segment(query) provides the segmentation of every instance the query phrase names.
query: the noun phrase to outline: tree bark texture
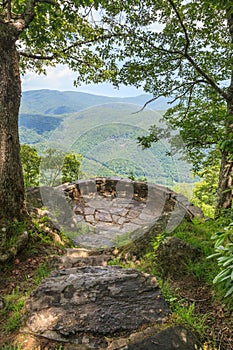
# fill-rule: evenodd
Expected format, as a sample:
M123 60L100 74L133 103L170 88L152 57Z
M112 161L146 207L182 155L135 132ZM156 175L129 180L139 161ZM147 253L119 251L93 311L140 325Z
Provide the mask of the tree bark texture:
M233 195L232 191L233 179L233 160L232 162L233 154L233 149L228 148L222 150L221 166L219 174L218 189L217 193L216 216L218 216L221 209L228 209L232 208L232 201ZM230 62L231 66L231 77L230 84L227 90L227 109L225 125L225 140L232 141L233 125L233 62ZM233 6L227 9L227 20L231 44L233 44L233 16L232 9L233 11Z
M22 169L20 158L20 149L18 131L18 118L21 95L21 85L19 69L19 56L17 52L16 45L17 35L14 29L6 24L1 24L0 27L0 223L9 220L18 219L19 221L22 217L24 206L24 187Z
M232 161L229 161L229 156L228 152L222 152L221 165L219 175L218 188L217 195L216 216L218 216L221 209L230 209L232 206L232 189L231 191L232 183L232 174L233 166Z

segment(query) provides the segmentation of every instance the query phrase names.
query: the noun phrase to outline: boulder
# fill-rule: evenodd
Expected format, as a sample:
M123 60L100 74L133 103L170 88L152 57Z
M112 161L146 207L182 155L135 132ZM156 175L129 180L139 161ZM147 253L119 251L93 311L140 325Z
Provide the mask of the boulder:
M75 344L75 349L107 349L112 341L122 338L128 339L131 334L151 326L162 327L166 322L170 313L159 288L155 277L140 272L134 269L123 269L117 266L96 266L92 267L88 266L55 271L34 291L26 304L26 324L21 331L64 343Z
M200 349L200 345L195 336L188 331L188 330L181 326L173 326L165 329L157 333L142 340L130 344L124 349L131 350L195 350Z

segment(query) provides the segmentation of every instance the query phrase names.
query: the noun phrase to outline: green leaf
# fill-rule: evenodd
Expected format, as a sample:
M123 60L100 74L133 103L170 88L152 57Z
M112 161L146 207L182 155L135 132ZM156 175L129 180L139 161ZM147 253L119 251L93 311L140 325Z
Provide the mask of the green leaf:
M221 253L219 252L220 253L215 253L208 256L207 259L211 259L211 258L219 256Z
M214 279L213 282L214 284L219 282L222 281L222 277L223 278L230 273L230 269L225 269L219 273Z
M225 267L232 263L233 261L233 257L228 257L226 258L221 260L221 263L223 267Z
M224 297L226 298L226 297L230 296L233 292L233 284L232 286L227 292Z

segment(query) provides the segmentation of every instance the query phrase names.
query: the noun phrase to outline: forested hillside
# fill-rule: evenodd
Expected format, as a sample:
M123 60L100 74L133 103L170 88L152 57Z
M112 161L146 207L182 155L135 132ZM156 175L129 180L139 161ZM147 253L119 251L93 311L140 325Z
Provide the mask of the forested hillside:
M151 148L144 150L138 145L137 137L146 135L149 127L153 124L164 126L160 120L164 110L168 107L165 98L149 106L154 109L146 109L139 112L143 105L149 100L150 96L146 95L127 98L113 98L82 93L40 90L38 91L27 91L23 95L19 125L20 125L20 142L35 146L40 152L49 147L80 153L84 156L82 170L86 177L93 176L118 175L126 177L130 176L171 186L176 182L192 182L193 180L190 175L190 165L180 159L180 155L168 156L170 146L166 140L161 140Z
M55 114L57 115L67 113L77 112L81 110L95 105L99 105L109 103L130 103L135 104L142 105L148 101L152 96L145 94L134 97L127 97L123 98L102 96L79 92L71 91L60 91L43 89L41 90L35 90L27 91L23 92L22 96L20 112L21 114L26 113L24 114L32 113L33 114L37 113L46 114ZM165 98L161 97L157 101L152 103L149 105L150 109L159 110L165 110L168 106L167 102Z

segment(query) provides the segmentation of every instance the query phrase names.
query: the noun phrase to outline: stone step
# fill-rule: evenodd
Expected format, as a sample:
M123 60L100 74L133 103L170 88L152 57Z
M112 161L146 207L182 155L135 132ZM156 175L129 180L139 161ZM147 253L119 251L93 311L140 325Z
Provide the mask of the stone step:
M25 321L20 330L24 337L33 335L37 342L41 342L41 338L54 342L60 342L66 350L121 350L125 349L134 350L192 350L201 348L196 339L188 330L181 326L171 326L171 312L164 299L155 277L141 272L135 269L124 269L118 266L90 266L86 267L72 268L55 271L35 289L25 304ZM42 348L38 347L30 347L30 350L37 350ZM56 347L48 347L51 349Z

